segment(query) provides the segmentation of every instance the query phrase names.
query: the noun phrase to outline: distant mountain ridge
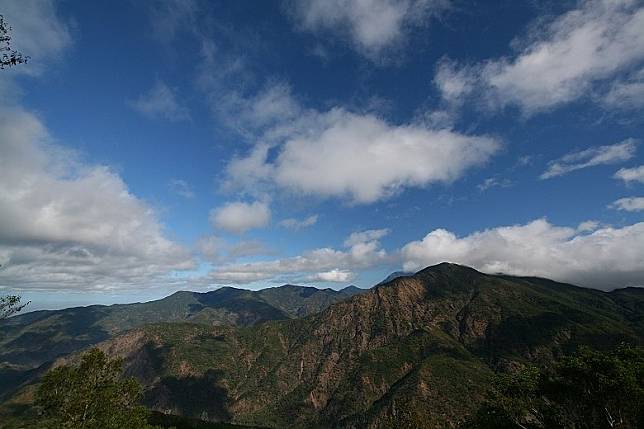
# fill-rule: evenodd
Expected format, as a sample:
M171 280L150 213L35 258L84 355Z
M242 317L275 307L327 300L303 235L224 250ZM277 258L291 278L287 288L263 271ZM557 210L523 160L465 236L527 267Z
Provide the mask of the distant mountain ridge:
M456 427L477 408L496 371L507 371L528 363L544 364L583 345L607 349L623 342L644 344L644 289L629 288L606 293L542 279L483 274L469 267L445 263L427 268L411 276L402 276L302 318L275 320L249 326L211 325L178 322L146 325L101 343L99 347L111 355L125 358L126 372L145 384L145 404L155 410L210 420L271 427L322 427L357 428L401 427Z
M301 317L320 311L332 304L365 291L354 287L336 290L293 285L286 285L257 291L226 287L203 293L197 292L180 291L162 299L143 303L121 304L107 306L97 305L56 310L42 310L16 316L0 322L0 398L30 371L49 361L108 339L125 331L151 323L172 322L190 322L214 325L251 326L261 322Z

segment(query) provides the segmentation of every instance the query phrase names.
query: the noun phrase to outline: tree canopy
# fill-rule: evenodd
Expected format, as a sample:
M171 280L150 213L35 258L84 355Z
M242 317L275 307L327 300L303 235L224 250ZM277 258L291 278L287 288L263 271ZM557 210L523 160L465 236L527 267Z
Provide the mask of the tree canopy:
M515 374L499 374L494 390L473 419L465 426L471 428L576 428L644 428L644 348L623 345L613 352L601 352L582 347L575 355L563 359L552 367L541 369L531 366Z
M8 295L0 297L0 320L4 319L22 310L29 302L25 303L21 303L21 297L14 295Z
M142 388L135 379L122 377L122 359L110 359L99 349L94 348L83 355L79 366L61 366L51 370L44 376L36 395L36 404L41 408L41 418L40 427L50 428L125 429L133 429L150 428L147 424L148 412L139 402L142 396Z

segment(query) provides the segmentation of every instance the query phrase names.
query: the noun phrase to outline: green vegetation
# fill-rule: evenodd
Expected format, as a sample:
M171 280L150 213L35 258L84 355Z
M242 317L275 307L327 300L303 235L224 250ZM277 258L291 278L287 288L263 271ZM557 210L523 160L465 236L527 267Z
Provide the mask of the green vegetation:
M548 368L527 367L517 373L499 375L489 398L466 427L471 428L571 428L633 428L644 427L644 348L623 345L611 352L602 352L583 347L575 355L565 358Z
M141 429L147 427L148 411L138 403L142 397L142 388L136 380L122 377L122 361L118 359L109 359L101 350L93 349L82 355L80 366L61 366L51 370L44 376L36 394L36 406L42 410L39 426L44 428L95 429Z

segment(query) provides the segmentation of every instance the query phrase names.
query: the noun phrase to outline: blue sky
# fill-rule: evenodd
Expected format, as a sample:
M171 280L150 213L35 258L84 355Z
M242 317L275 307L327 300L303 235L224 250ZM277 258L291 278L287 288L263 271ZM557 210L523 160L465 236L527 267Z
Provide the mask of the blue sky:
M32 57L28 64L0 71L0 277L0 289L25 295L35 309L81 304L124 302L157 298L179 289L206 290L226 285L256 289L290 282L337 288L352 284L368 288L394 270L412 271L443 261L462 263L490 272L543 276L599 289L644 285L644 147L644 7L638 1L524 1L470 2L451 0L309 0L253 2L217 2L190 0L101 2L0 0L0 11L13 28L13 47Z

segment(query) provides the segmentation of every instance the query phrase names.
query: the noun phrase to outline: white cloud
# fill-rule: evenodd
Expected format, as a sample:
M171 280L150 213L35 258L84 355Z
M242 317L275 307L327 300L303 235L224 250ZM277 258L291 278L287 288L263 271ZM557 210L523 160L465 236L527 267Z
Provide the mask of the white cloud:
M189 184L185 180L179 179L173 179L169 181L168 186L171 192L188 199L194 198L194 193Z
M386 251L382 249L378 240L385 234L384 230L374 230L353 234L345 243L345 250L339 250L331 248L320 248L309 251L297 256L280 259L239 264L222 265L210 273L209 277L213 282L222 284L233 283L248 283L261 280L288 281L288 279L311 278L315 277L321 281L332 281L333 275L337 280L344 276L349 279L354 269L362 269L388 262L390 258Z
M609 207L619 210L632 212L639 211L644 211L644 197L630 197L624 198L619 199L612 203Z
M371 230L367 230L352 233L345 241L344 244L347 248L361 244L378 240L390 233L390 229L375 229Z
M598 221L590 220L582 222L577 226L577 231L580 232L588 232L593 231L599 228L601 225Z
M335 269L329 271L317 273L313 275L306 277L306 281L321 282L331 282L344 283L352 281L355 277L355 274L350 271L346 270L339 270Z
M539 178L546 179L566 174L581 169L599 165L613 164L629 160L635 155L638 141L634 139L627 139L620 143L596 147L568 154L561 158L550 162L547 169Z
M87 165L77 160L74 154L53 143L44 126L37 117L17 107L0 106L0 169L2 176L0 189L0 287L22 289L93 290L122 289L148 287L173 281L167 276L173 271L193 268L193 261L185 249L167 238L153 210L145 203L130 193L126 185L118 175L107 167Z
M216 228L230 232L240 234L252 229L265 227L269 224L271 216L270 207L266 202L256 201L252 203L236 202L226 204L221 207L211 210L210 215L211 224Z
M384 50L399 45L404 39L406 34L415 27L425 25L430 17L443 11L449 6L449 0L296 0L291 2L290 7L293 16L298 26L303 30L319 34L328 34L334 37L348 38L357 50L369 57L374 58L381 54Z
M261 184L287 189L300 194L327 197L345 197L357 203L369 203L389 197L407 187L423 187L436 183L450 183L458 179L470 168L484 164L501 146L495 138L460 134L449 129L432 129L420 124L393 125L372 114L356 114L341 108L334 108L326 112L300 109L283 120L277 118L270 129L264 132L262 142L256 145L247 156L233 159L228 165L226 187L257 188ZM269 160L270 149L277 154Z
M603 95L603 102L607 107L621 109L636 109L644 107L644 68L624 79L614 82L607 93Z
M46 63L59 58L67 47L71 45L72 39L68 25L60 17L57 11L53 0L0 0L0 11L12 29L11 34L11 44L12 48L30 57L29 62L13 69L18 73L26 73L38 76L43 70Z
M482 183L477 186L481 192L483 192L495 187L504 188L510 187L513 184L511 180L506 178L492 177L485 179Z
M620 179L627 183L633 182L637 182L644 183L644 165L632 168L623 168L617 171L614 176L615 179Z
M280 221L279 225L285 228L297 231L297 230L311 226L316 224L318 220L318 215L316 214L301 220L293 218L288 218Z
M353 114L336 108L325 115L326 127L317 134L310 137L289 139L283 146L274 165L274 180L278 185L306 194L315 194L325 196L347 196L357 203L369 203L386 198L406 187L423 187L436 182L450 183L461 177L466 169L484 164L500 145L492 138L468 136L445 130L437 131L414 125L392 126L374 116Z
M488 273L503 272L509 274L529 276L539 276L605 290L626 286L644 286L644 222L620 228L603 227L586 234L575 228L555 226L540 218L527 224L493 228L461 237L443 229L436 229L425 236L422 240L410 242L401 249L404 271L418 270L430 265L446 261L468 265Z
M157 81L148 93L143 94L136 100L130 102L131 106L140 113L151 118L164 118L170 121L174 122L191 119L188 109L179 103L173 90L161 81Z
M438 70L435 82L446 100L453 102L466 95L478 95L490 108L501 108L508 105L518 106L525 115L531 115L570 102L587 95L596 83L610 82L644 60L644 9L640 2L632 0L583 0L577 8L551 20L543 20L531 27L524 39L514 42L520 48L516 55L475 64L458 67L447 60Z

